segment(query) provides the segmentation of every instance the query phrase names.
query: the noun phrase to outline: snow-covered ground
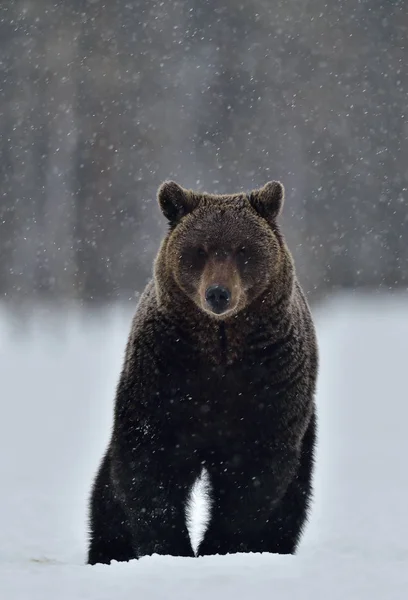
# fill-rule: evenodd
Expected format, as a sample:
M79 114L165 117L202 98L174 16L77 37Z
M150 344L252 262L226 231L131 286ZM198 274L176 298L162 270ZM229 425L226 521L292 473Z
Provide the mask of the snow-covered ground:
M321 362L318 399L319 411L319 439L313 513L297 556L239 555L188 559L156 556L121 564L84 566L86 553L87 501L92 478L109 436L114 392L132 312L116 309L100 315L65 311L57 315L41 311L29 325L0 309L0 600L91 600L225 599L230 595L236 600L251 598L263 599L364 600L405 600L408 596L408 397L407 386L408 358L408 296L334 298L315 312L321 351Z

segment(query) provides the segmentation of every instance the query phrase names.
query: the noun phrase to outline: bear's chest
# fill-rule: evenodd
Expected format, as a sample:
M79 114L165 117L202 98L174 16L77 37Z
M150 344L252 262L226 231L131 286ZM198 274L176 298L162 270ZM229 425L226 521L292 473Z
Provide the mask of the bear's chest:
M198 369L186 372L171 396L171 416L179 436L183 442L191 440L200 445L223 443L228 441L252 438L257 439L264 435L269 435L279 411L279 401L270 383L268 369L261 364L249 368L241 365Z

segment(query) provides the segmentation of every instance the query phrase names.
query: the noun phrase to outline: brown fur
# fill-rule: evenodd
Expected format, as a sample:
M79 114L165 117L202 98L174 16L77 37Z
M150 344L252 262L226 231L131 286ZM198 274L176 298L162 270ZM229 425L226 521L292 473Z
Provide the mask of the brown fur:
M212 484L212 519L198 553L204 554L244 551L295 552L309 511L316 425L314 398L318 366L317 342L309 308L296 276L293 261L277 223L284 199L283 186L276 181L248 194L223 195L199 194L169 182L162 185L157 198L170 226L154 263L154 277L141 297L128 341L123 369L118 387L112 438L93 487L91 520L92 530L89 562L107 562L155 552L192 556L184 518L184 507L191 485L205 465ZM214 283L229 287L232 299L227 311L216 316L205 302L205 290Z

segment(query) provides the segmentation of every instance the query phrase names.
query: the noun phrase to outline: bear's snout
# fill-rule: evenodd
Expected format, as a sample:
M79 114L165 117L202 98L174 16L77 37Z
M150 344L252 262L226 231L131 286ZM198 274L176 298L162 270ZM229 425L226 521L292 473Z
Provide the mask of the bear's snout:
M236 262L230 257L222 260L215 256L210 256L205 266L202 274L198 292L198 299L197 304L205 311L216 317L226 318L234 313L239 305L243 300L243 292L239 273Z
M215 284L210 286L206 289L205 296L206 302L211 311L217 314L221 314L226 311L229 307L231 299L231 293L229 289L221 285Z

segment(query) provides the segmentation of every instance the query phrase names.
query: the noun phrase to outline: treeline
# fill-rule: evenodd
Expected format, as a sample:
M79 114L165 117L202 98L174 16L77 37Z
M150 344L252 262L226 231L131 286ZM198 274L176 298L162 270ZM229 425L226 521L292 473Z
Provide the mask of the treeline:
M248 190L276 177L284 183L287 195L283 224L296 259L301 282L314 299L336 288L379 287L406 287L408 280L408 116L408 13L404 1L387 3L381 1L297 0L225 0L157 2L146 0L73 0L65 3L48 0L13 0L0 6L0 298L13 300L72 299L101 302L132 297L150 275L152 260L165 227L154 198L162 179L173 178L184 186L218 192Z

